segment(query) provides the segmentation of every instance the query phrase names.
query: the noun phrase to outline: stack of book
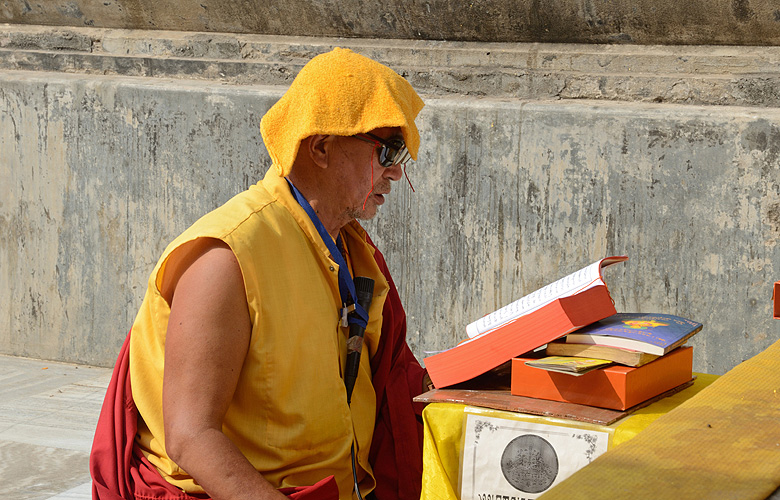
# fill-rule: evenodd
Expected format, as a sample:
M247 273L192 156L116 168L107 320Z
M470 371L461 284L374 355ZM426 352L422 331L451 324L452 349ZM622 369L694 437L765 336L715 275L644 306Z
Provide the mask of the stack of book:
M703 327L698 323L675 315L640 313L617 313L602 274L603 268L628 259L624 255L602 259L468 325L466 332L469 338L452 348L423 359L431 380L438 389L467 382L507 364L511 364L511 393L515 395L623 410L692 381L692 348L680 347Z
M685 318L668 314L638 313L618 313L548 344L546 350L547 357L539 359L519 358L512 359L511 392L515 395L575 403L621 410L634 406L691 381L692 377L692 347L680 347L702 329L702 324Z

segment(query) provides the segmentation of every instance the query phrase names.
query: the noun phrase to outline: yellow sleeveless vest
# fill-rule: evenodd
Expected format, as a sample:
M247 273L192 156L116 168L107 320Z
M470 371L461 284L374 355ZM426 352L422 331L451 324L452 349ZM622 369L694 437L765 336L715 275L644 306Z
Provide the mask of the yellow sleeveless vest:
M137 444L166 480L188 492L203 492L197 483L166 456L162 412L162 387L166 330L170 308L159 292L168 257L181 245L198 237L212 237L226 242L235 254L243 275L252 326L250 346L233 399L224 420L223 431L274 487L310 485L329 475L335 475L342 499L352 498L353 485L350 450L354 434L358 460L358 476L362 491L369 492L375 485L368 457L375 420L376 405L368 357L376 352L381 328L383 306L389 287L377 265L363 229L354 221L340 231L349 253L353 274L374 278L375 286L359 374L354 390L351 409L347 404L342 374L345 365L347 329L339 326L338 268L306 213L293 198L286 182L272 167L263 180L200 219L168 246L150 277L146 294L133 326L130 347L131 390L140 414Z

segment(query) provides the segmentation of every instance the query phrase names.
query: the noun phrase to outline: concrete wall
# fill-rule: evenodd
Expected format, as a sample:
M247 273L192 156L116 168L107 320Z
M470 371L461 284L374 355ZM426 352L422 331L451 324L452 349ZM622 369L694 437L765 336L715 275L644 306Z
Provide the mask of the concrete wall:
M394 44L354 41L354 48L386 62L412 79L427 102L419 120L423 145L418 163L409 169L416 193L400 182L377 219L366 225L386 255L409 315L409 339L418 357L461 340L466 322L606 255L626 253L631 259L605 272L619 311L666 311L702 321L706 328L694 338L696 370L721 374L780 338L771 316L771 283L780 277L780 116L771 91L779 59L773 49L744 49L683 48L683 55L665 58L663 48L625 49L605 46L493 45L408 42ZM142 44L131 32L71 32L70 41L86 35L85 49L22 48L20 31L8 26L0 40L0 267L0 349L1 353L110 365L138 307L149 272L165 244L198 216L260 179L269 162L257 129L261 115L280 95L301 59L340 41L305 40L266 44L268 58L241 62L224 55L169 56L148 52L164 47L208 47L163 34ZM235 46L262 48L260 38ZM106 53L106 40L122 48ZM625 67L643 70L626 74Z
M402 0L375 2L348 0L82 0L3 0L0 4L0 22L58 26L240 33L299 36L356 37L384 39L443 40L449 41L598 43L776 45L780 42L780 6L772 0L634 0L630 2L607 0Z
M101 365L112 364L142 298L146 282L160 252L174 236L201 215L259 179L266 168L258 125L263 112L279 97L277 91L223 88L200 83L160 82L108 77L90 78L46 73L1 72L0 81L0 284L0 353Z

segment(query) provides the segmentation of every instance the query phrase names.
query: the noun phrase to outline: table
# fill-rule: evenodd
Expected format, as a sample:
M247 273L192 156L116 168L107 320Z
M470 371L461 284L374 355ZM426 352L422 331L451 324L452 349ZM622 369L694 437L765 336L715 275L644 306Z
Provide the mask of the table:
M587 421L580 421L548 415L523 413L483 407L460 403L442 402L431 403L423 410L424 436L422 489L421 500L459 500L458 487L466 419L474 415L505 420L509 426L519 421L528 428L543 428L549 425L551 429L570 428L606 436L608 450L630 440L657 418L667 413L692 397L717 379L716 375L696 373L694 382L690 387L638 409L630 410L613 422L591 418ZM566 477L557 477L551 487L561 482ZM536 498L532 495L521 498ZM534 410L536 414L544 412Z

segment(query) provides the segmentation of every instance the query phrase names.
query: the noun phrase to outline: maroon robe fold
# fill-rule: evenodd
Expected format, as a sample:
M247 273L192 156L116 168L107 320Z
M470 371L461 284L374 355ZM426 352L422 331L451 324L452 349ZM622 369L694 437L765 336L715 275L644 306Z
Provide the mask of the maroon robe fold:
M371 359L372 379L376 394L377 415L369 458L377 484L374 491L378 500L419 500L421 492L423 427L421 418L417 418L422 412L423 404L413 403L412 399L422 392L425 372L410 350L406 340L406 315L396 288L381 252L377 249L375 253L375 260L389 283L389 292L384 305L382 329L378 350ZM376 248L369 237L368 242Z

